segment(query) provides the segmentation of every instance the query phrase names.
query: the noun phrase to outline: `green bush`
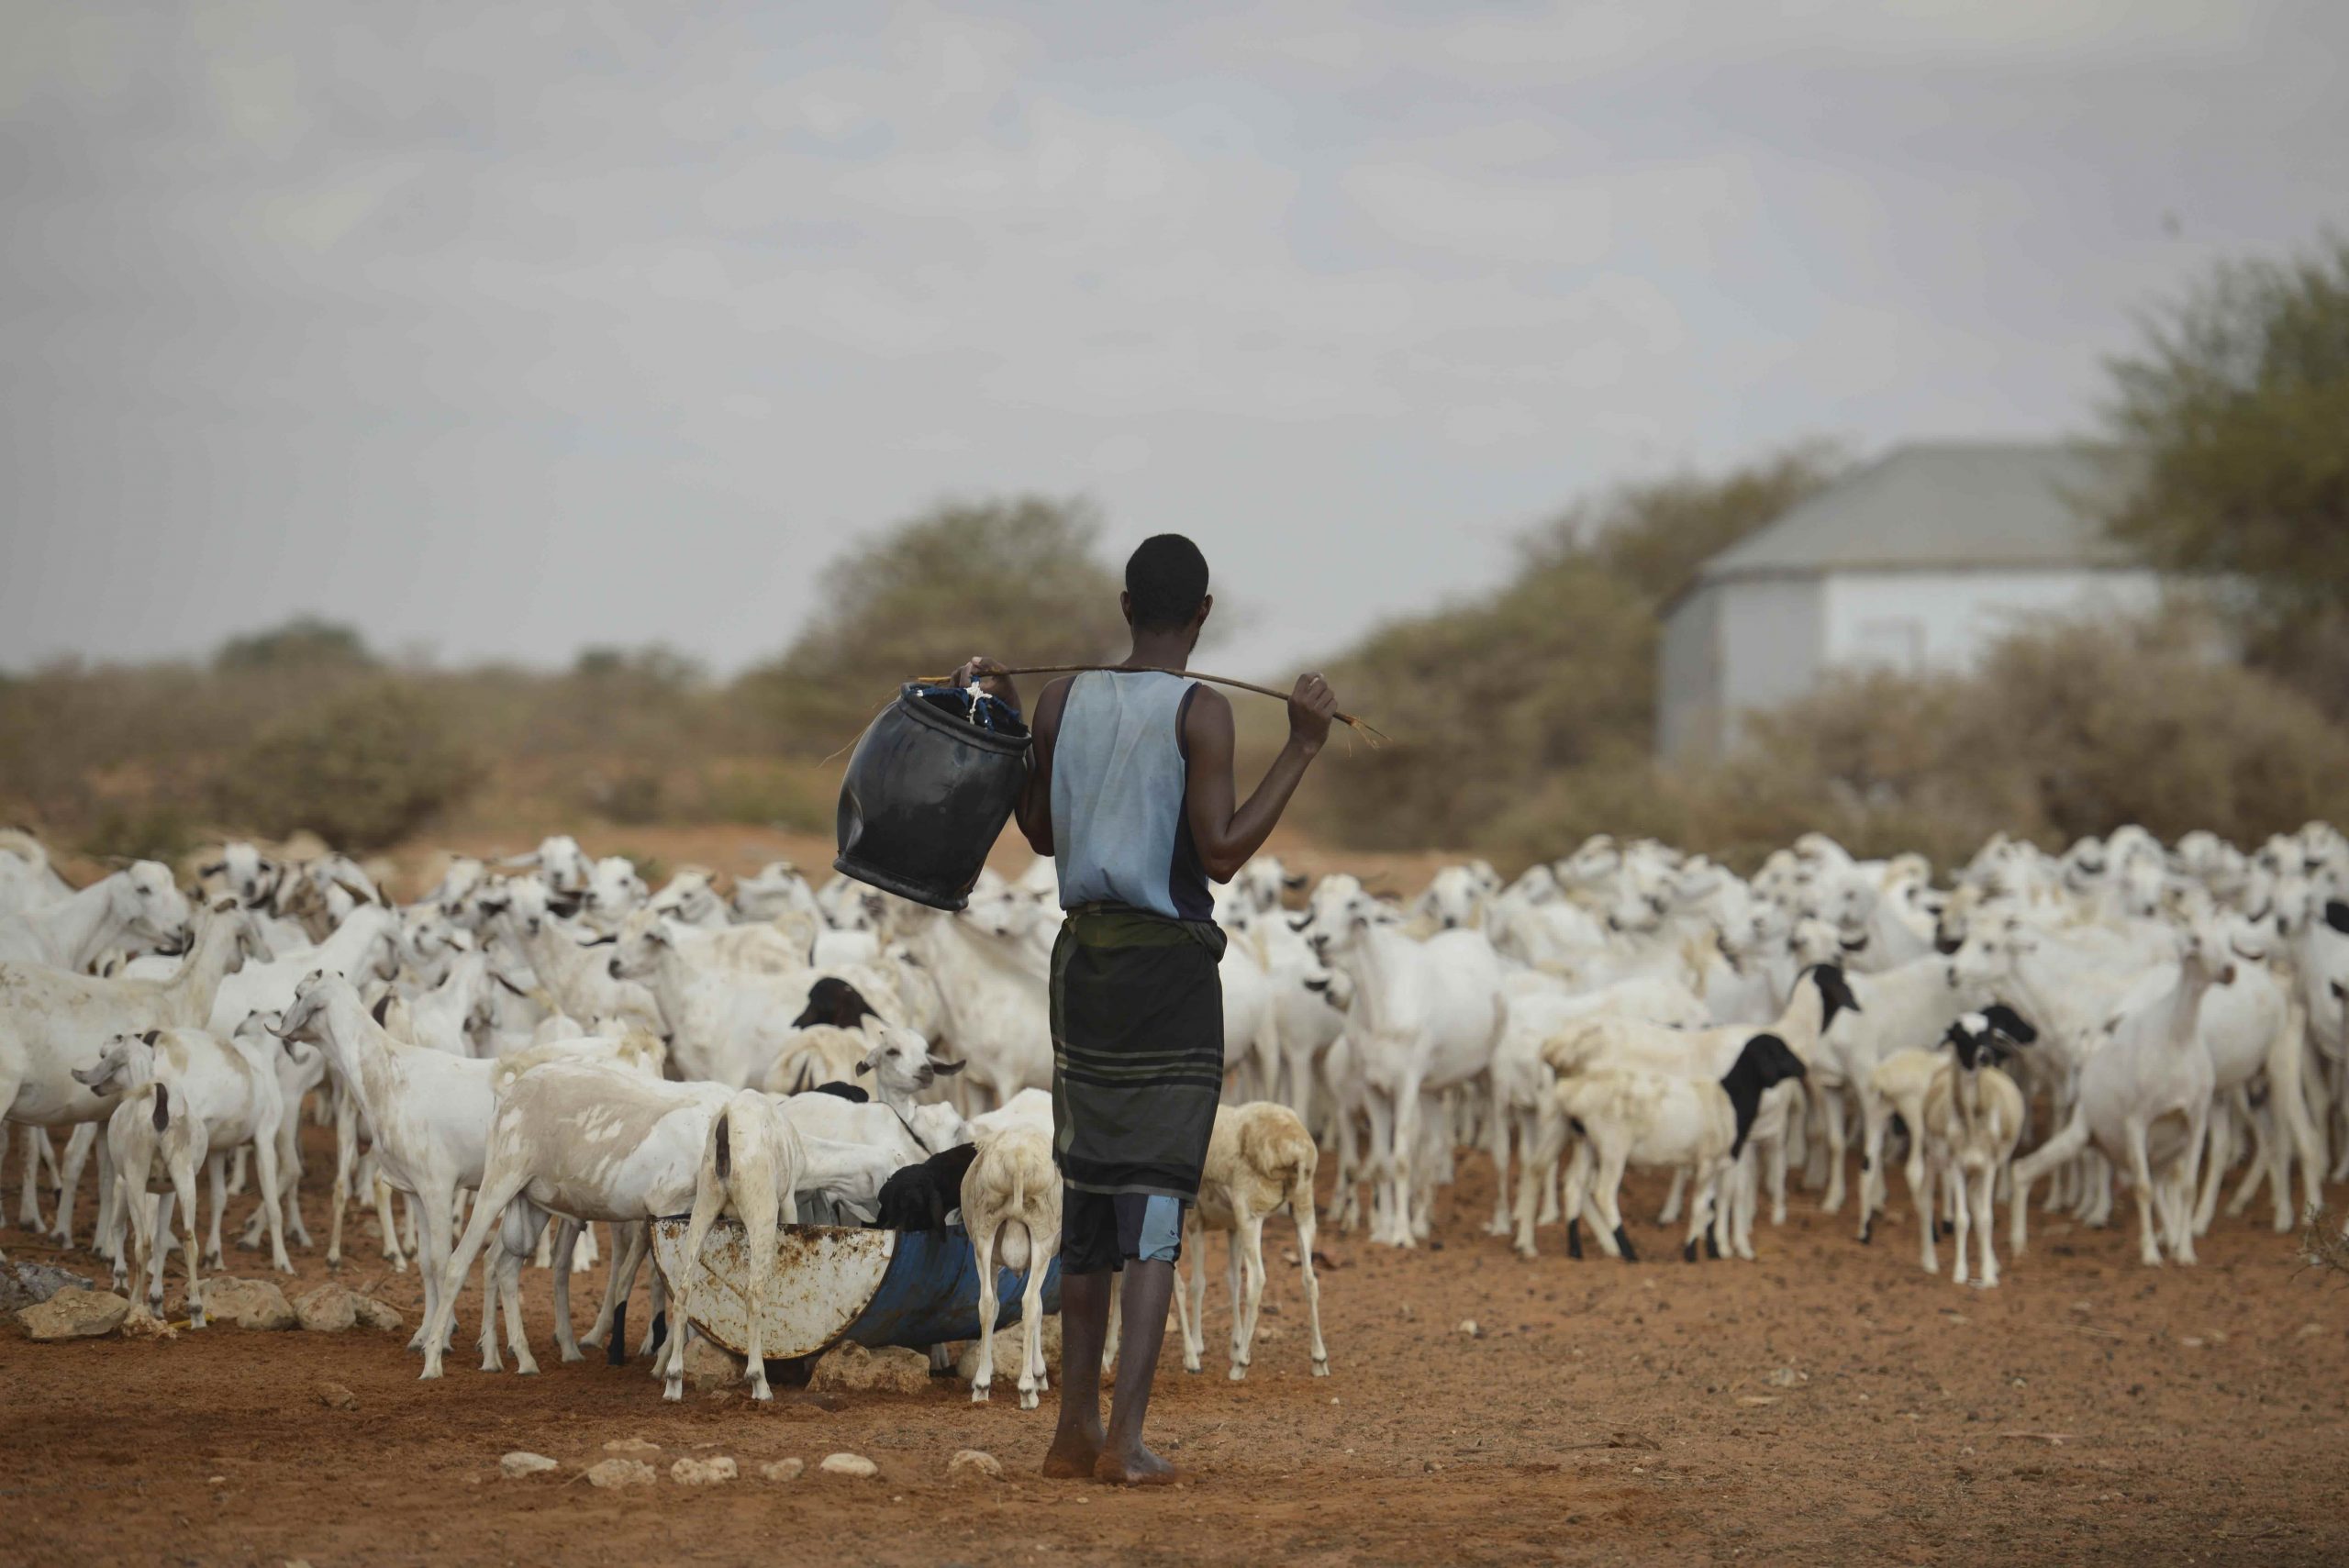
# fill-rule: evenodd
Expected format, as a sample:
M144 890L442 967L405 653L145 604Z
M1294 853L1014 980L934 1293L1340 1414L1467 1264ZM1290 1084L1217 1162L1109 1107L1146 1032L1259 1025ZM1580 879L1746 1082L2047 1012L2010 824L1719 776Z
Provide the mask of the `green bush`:
M306 828L338 848L359 851L391 846L459 803L479 780L481 770L474 757L453 739L437 706L411 686L386 680L328 696L263 728L219 774L220 808L227 818L276 837Z

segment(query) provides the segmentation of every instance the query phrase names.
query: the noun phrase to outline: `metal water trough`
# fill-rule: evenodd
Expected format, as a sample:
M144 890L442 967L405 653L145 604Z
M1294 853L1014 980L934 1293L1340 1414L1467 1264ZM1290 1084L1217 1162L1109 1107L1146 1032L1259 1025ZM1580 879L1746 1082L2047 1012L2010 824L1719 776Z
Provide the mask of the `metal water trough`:
M799 1225L781 1226L761 1350L767 1360L811 1356L842 1342L917 1349L979 1336L978 1266L969 1238L958 1228L938 1233ZM712 1228L697 1262L684 1256L688 1219L681 1215L654 1220L652 1251L675 1309L689 1301L695 1328L736 1355L746 1354L750 1323L744 1234L739 1221L724 1220ZM998 1330L1018 1321L1024 1276L998 1268ZM1041 1298L1046 1315L1059 1311L1059 1263L1049 1262Z

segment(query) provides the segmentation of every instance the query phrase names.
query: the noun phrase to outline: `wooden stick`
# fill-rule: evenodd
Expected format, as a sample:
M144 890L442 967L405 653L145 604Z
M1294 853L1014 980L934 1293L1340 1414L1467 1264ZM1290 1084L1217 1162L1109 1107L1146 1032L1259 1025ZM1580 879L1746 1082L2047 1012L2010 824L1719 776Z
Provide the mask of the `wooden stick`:
M1286 702L1289 694L1243 680L1164 667L1095 664L1007 668L998 673L1009 676L1108 672L1117 673L1163 673L1230 686ZM1374 750L1391 738L1354 715L1340 711L1332 717L1361 733ZM937 686L951 684L952 676L923 677L919 684Z

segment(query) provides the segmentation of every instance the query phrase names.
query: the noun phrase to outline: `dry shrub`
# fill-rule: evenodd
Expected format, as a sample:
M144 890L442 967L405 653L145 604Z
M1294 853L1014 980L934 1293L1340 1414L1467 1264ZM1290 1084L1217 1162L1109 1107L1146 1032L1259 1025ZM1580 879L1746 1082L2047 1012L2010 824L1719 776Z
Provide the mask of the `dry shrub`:
M262 729L219 781L224 815L276 838L306 828L339 848L364 851L395 844L457 804L480 776L474 754L456 741L444 717L425 695L407 684L380 682L352 688L297 711Z
M1099 517L1089 505L1024 495L1006 500L943 504L829 564L822 575L821 608L778 661L747 673L737 692L766 721L777 748L803 757L824 757L852 744L906 680L943 674L976 651L1033 666L1085 662L1118 656L1127 640L1119 607L1119 577L1097 554Z
M2214 658L2191 622L2169 617L2146 623L2062 624L2002 641L1975 675L1844 674L1805 700L1753 720L1747 740L1719 765L1678 768L1629 749L1553 773L1449 847L1479 851L1512 867L1562 853L1592 832L1654 836L1748 869L1806 830L1823 830L1865 856L1920 851L1943 867L1960 862L1998 831L2054 847L2132 821L2170 839L2199 827L2246 844L2316 818L2349 819L2349 742L2311 702L2267 675Z
M1670 803L1653 798L1644 761L1652 729L1659 607L1705 559L1769 521L1826 483L1839 464L1831 450L1809 445L1726 476L1679 475L1629 488L1568 512L1524 541L1519 575L1504 588L1434 613L1385 624L1330 668L1335 687L1392 736L1394 745L1326 769L1302 804L1305 821L1324 839L1360 848L1488 848L1541 835L1541 822L1600 821L1581 804L1595 792L1626 813L1603 824L1620 832L1626 820L1669 822Z

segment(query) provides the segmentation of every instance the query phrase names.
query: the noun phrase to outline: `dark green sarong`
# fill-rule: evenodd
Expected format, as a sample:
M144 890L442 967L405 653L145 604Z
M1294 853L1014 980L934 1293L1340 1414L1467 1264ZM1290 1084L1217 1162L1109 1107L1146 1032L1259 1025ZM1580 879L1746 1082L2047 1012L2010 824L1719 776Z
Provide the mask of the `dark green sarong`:
M1222 1001L1219 967L1227 939L1213 922L1179 921L1125 906L1095 905L1070 911L1053 949L1050 987L1056 1160L1067 1186L1102 1194L1141 1193L1195 1200L1221 1090L1224 1071Z

